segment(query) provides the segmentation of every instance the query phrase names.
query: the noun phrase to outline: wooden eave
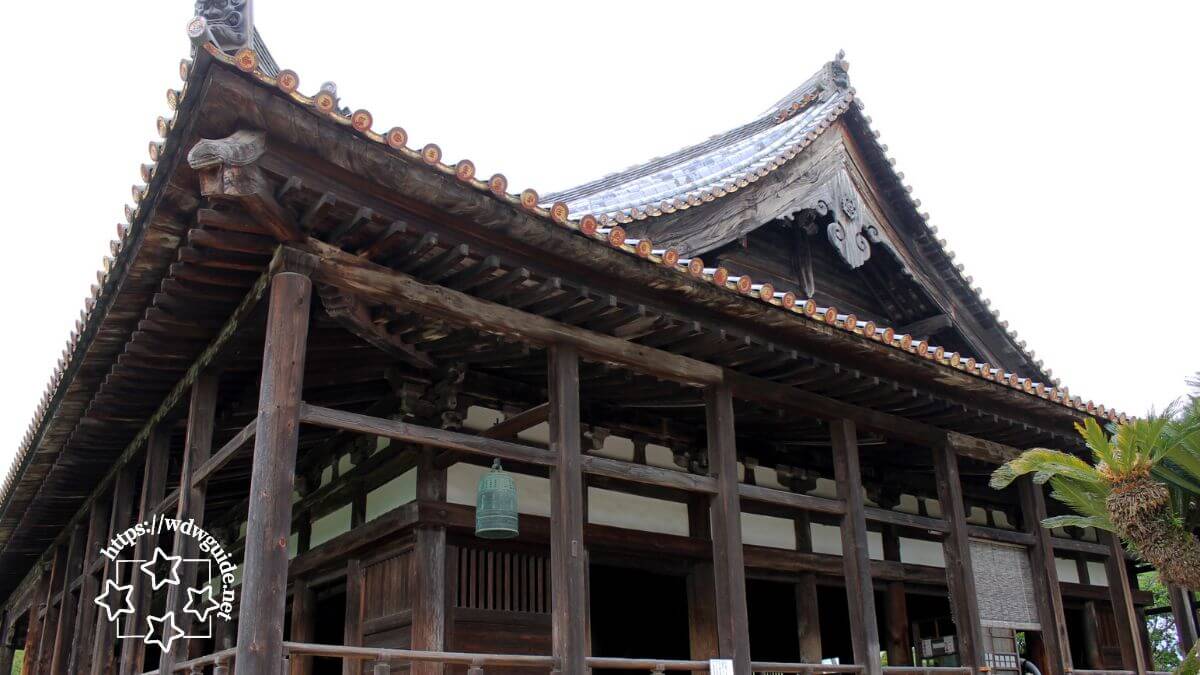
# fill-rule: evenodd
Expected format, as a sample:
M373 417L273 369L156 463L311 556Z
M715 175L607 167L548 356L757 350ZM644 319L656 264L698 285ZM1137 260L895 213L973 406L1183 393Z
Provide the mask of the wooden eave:
M703 334L681 342L669 341L660 348L686 350L700 338L709 341L713 361L730 368L765 357L794 361L810 369L829 396L985 436L991 433L1018 447L1039 442L1071 443L1070 427L1088 412L1011 384L989 380L895 343L884 344L838 316L827 322L714 282L710 275L690 276L656 253L639 256L627 242L580 229L580 224L537 206L536 195L510 195L496 180L478 181L469 162L445 166L435 145L414 151L370 131L370 114L345 117L281 86L289 71L274 77L253 69L239 70L228 57L201 51L188 68L175 118L159 121L166 140L154 150L157 162L145 171L149 186L134 189L142 196L78 336L9 479L0 516L0 597L8 594L85 503L118 456L131 452L143 426L217 332L268 263L274 242L260 237L246 239L235 281L218 289L192 281L205 267L182 253L205 254L206 231L197 227L198 178L181 158L200 138L222 138L243 127L268 131L268 151L259 163L278 185L293 184L288 202L301 213L316 207L323 195L336 194L342 208L368 217L354 220L350 248L365 255L390 234L389 224L411 222L413 236L436 231L443 236L440 250L469 245L462 271L491 259L499 274L528 269L531 286L558 280L592 301L607 303L599 312L657 315L671 326L699 322ZM325 406L343 402L361 405L381 392L359 383L355 369L335 368ZM222 399L244 404L255 378L256 353L235 366L236 376L222 382ZM164 335L143 329L164 306L181 318L187 334ZM596 317L584 303L551 309L541 302L553 319L587 325L584 316ZM235 404L218 435L229 439L244 423ZM322 343L319 330L311 345L336 351L343 338ZM326 227L313 235L329 239L336 232ZM154 361L154 369L137 365L138 359Z

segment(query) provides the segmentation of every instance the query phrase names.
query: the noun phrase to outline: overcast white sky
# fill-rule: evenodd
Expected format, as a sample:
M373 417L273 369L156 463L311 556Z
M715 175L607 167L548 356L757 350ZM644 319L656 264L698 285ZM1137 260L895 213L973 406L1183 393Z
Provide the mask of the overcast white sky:
M256 0L256 22L280 64L300 73L302 91L312 93L323 80L336 80L345 106L371 109L378 128L405 126L415 147L436 140L449 162L469 156L483 175L502 170L514 188L533 187L544 194L687 145L749 120L845 48L853 83L915 194L994 305L1074 393L1138 414L1184 394L1183 377L1200 370L1200 315L1195 306L1200 225L1194 204L1200 155L1197 5L1070 3L665 2L507 3ZM120 221L169 88L178 86L177 63L189 50L183 27L193 11L188 0L126 0L113 3L23 3L0 41L6 104L3 125L6 254L0 272L6 326L0 333L0 466L8 466Z

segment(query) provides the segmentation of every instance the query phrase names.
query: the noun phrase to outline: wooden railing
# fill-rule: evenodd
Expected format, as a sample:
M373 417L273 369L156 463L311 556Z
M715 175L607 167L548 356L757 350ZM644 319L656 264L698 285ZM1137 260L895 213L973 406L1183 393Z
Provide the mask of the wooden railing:
M884 675L971 675L973 671L971 668L963 666L957 667L932 667L910 666L885 666L882 668Z
M557 670L558 662L553 656L488 654L360 647L326 644L284 642L284 663L293 658L309 657L376 662L373 675L389 675L392 671L388 662L396 661L411 665L415 663L431 663L468 666L468 675L483 675L488 667L519 667L550 671ZM654 674L677 672L708 672L711 666L707 660L673 660L603 657L587 657L586 662L590 669L626 670ZM864 667L856 665L816 664L769 662L752 662L751 669L755 674L862 675ZM194 675L210 672L214 675L234 675L236 671L233 667L235 648L175 664L168 675L179 673ZM885 675L970 675L970 668L884 668ZM143 675L161 675L156 669Z

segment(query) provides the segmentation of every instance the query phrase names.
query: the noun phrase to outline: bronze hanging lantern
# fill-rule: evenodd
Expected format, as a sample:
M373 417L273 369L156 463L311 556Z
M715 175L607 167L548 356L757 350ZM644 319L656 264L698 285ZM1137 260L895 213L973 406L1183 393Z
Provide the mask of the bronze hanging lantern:
M519 534L518 523L517 490L513 478L502 470L500 459L495 459L491 470L480 479L477 490L476 513L476 536L487 539L507 539L514 538Z

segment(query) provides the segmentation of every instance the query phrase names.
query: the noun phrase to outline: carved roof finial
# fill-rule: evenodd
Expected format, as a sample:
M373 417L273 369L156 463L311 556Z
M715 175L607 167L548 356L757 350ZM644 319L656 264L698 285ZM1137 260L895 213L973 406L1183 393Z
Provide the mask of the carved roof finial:
M241 49L253 47L253 0L197 0L195 4L195 16L188 25L189 36L195 41L211 41L226 53L234 53Z

